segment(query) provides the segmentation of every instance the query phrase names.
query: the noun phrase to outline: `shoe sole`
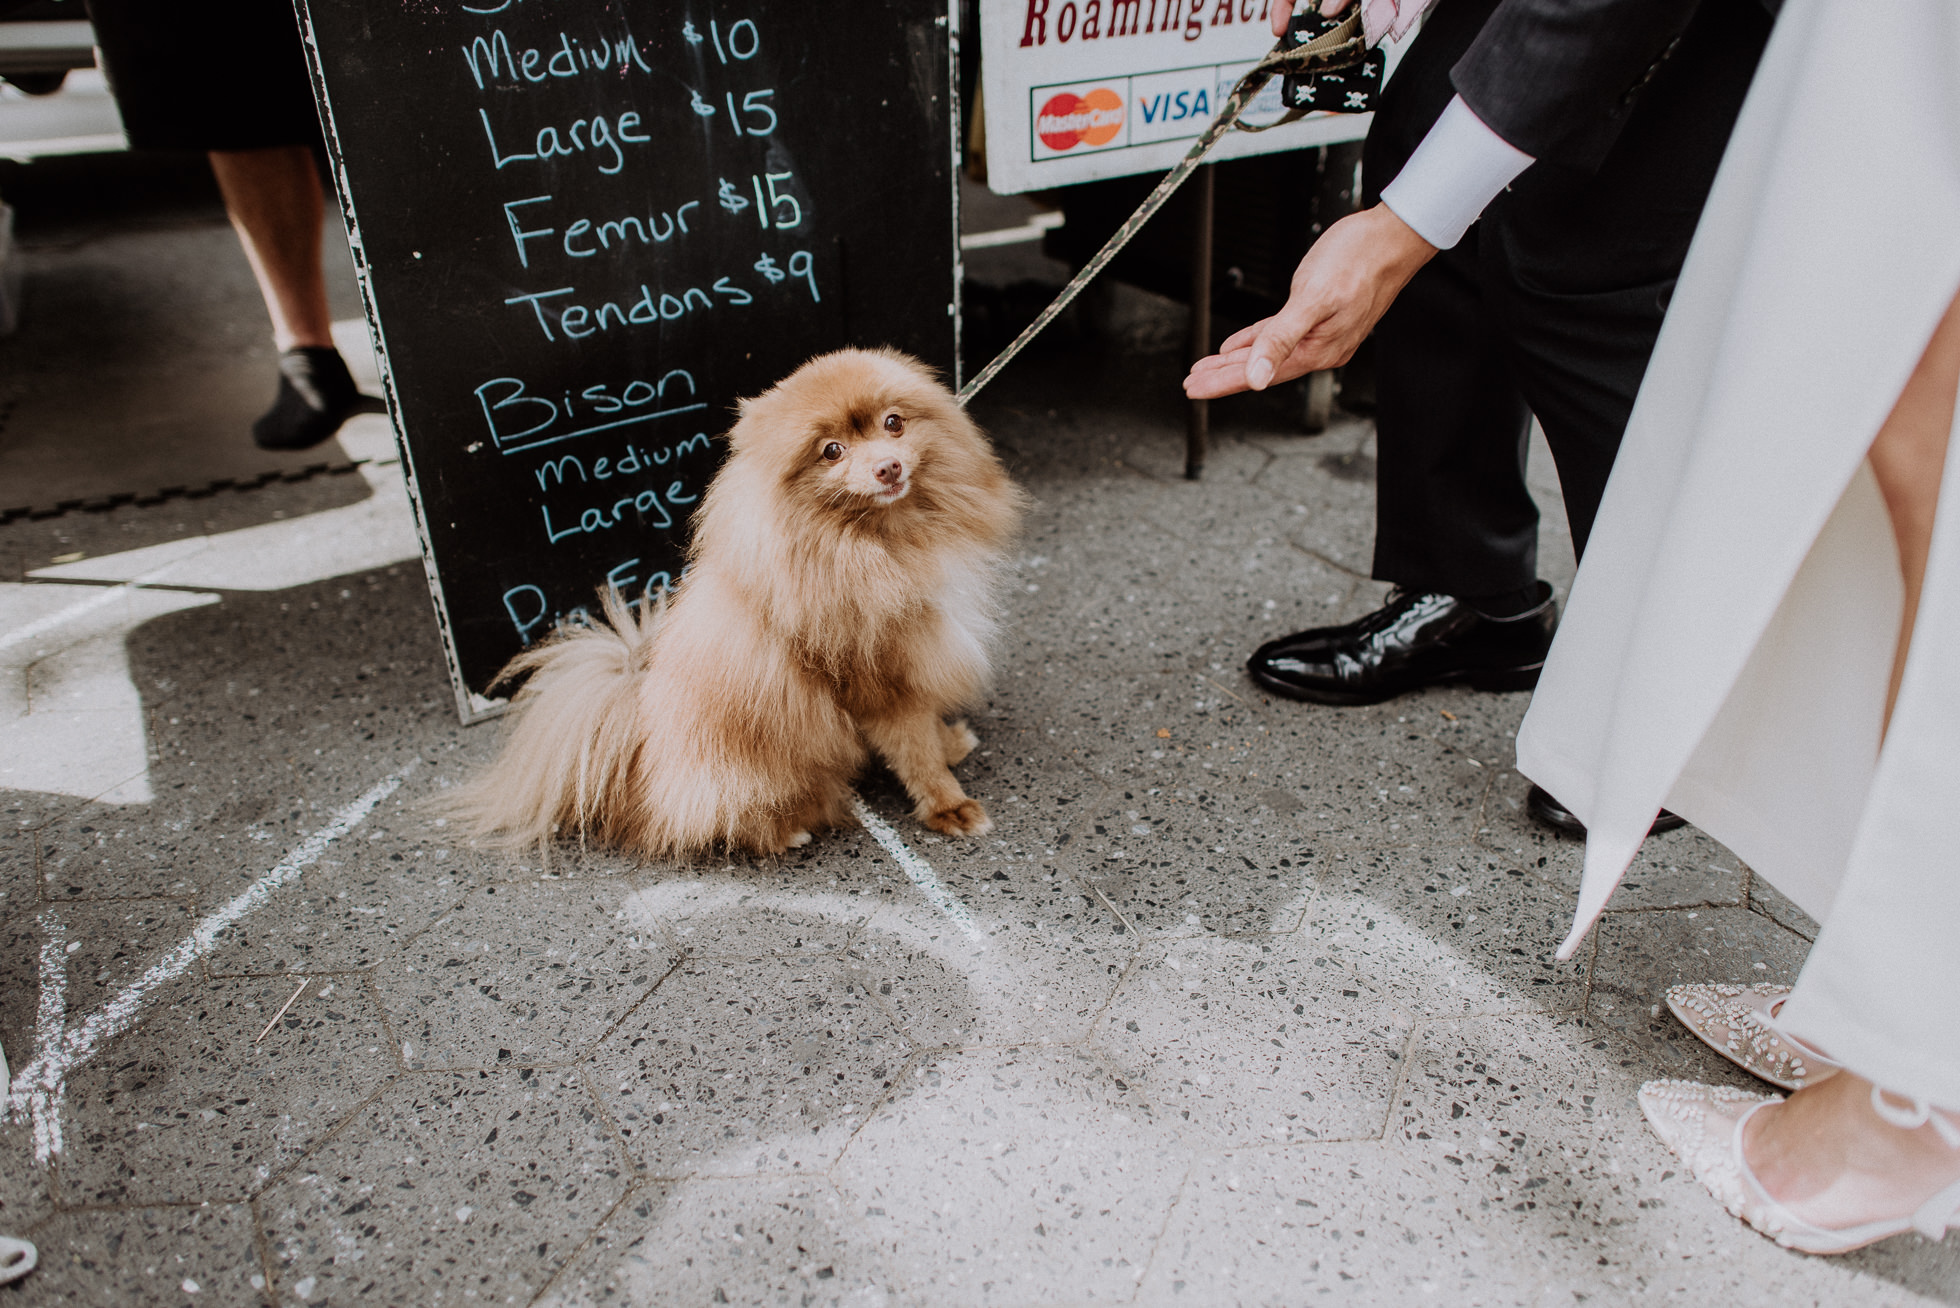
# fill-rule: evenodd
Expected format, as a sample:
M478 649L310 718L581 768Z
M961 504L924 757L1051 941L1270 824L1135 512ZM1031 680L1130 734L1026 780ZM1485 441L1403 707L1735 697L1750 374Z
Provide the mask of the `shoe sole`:
M1297 701L1347 707L1377 704L1433 686L1460 685L1483 692L1500 693L1534 690L1544 666L1540 663L1521 668L1469 670L1442 675L1404 687L1376 692L1361 692L1299 687L1274 679L1253 668L1247 668L1248 677L1260 687L1277 695Z

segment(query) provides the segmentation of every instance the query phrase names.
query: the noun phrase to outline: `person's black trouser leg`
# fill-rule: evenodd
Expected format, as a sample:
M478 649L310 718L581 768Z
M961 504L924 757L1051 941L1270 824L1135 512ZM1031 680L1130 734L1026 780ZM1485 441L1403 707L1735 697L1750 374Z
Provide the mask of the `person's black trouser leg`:
M1440 254L1412 280L1376 330L1378 381L1378 520L1374 576L1409 589L1471 598L1516 590L1534 581L1537 517L1523 479L1528 409L1539 418L1558 467L1575 545L1582 553L1672 289L1771 22L1758 4L1709 0L1645 90L1610 154L1594 174L1537 163L1491 205L1458 246ZM1364 152L1365 202L1375 203L1454 94L1449 71L1477 34L1498 0L1454 0L1434 9L1385 91Z
M1438 255L1413 278L1376 329L1378 384L1378 513L1373 576L1414 590L1462 596L1491 595L1528 586L1535 580L1538 513L1525 485L1524 466L1531 414L1513 378L1505 343L1489 311L1474 226L1461 244Z
M1457 247L1442 252L1414 277L1376 328L1378 468L1377 531L1373 575L1411 590L1469 596L1519 590L1535 580L1538 515L1525 486L1523 467L1530 417L1486 301L1476 226ZM1375 204L1454 94L1448 72L1477 34L1498 0L1455 0L1433 12L1387 86L1364 147L1364 204Z
M1509 347L1505 352L1509 372L1543 429L1558 471L1575 553L1582 558L1639 386L1656 341L1673 281L1585 295L1557 295L1526 290L1494 251L1485 257L1485 289L1495 332Z

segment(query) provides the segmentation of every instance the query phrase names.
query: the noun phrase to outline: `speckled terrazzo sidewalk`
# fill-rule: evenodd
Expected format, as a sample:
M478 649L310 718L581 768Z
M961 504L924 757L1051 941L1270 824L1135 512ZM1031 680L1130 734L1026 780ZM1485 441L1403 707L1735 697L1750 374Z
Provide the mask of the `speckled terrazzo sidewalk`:
M1839 1261L1791 1256L1727 1220L1648 1132L1631 1098L1641 1080L1666 1074L1741 1082L1657 1007L1674 981L1792 979L1815 927L1719 846L1690 829L1653 840L1580 959L1551 961L1574 904L1579 849L1530 825L1510 746L1526 697L1435 691L1370 709L1322 709L1266 699L1238 671L1260 639L1371 609L1372 434L1358 418L1304 440L1274 407L1221 406L1207 479L1181 480L1182 416L1161 381L1175 357L1057 344L1017 365L978 409L1039 503L1015 565L996 691L974 716L982 750L960 770L999 826L976 843L943 842L910 821L890 780L873 776L863 793L937 879L931 895L863 831L835 832L781 863L672 867L566 852L552 863L487 855L451 838L426 801L488 758L496 730L455 725L420 567L405 560L273 590L139 590L7 663L10 726L53 711L102 786L0 791L0 1035L14 1070L61 1069L0 1133L0 1230L37 1241L42 1267L0 1296L8 1304L1619 1304L1960 1303L1960 1243L1903 1238ZM56 602L34 568L365 504L388 489L382 475L0 527L0 633L26 627ZM173 948L271 874L277 884L172 973ZM112 739L139 739L137 773L109 776ZM1569 580L1553 508L1546 575Z

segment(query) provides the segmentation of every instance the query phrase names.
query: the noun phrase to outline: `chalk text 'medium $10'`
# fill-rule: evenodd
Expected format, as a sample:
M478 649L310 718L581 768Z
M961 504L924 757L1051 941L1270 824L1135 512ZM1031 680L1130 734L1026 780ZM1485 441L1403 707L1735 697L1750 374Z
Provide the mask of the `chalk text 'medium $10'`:
M758 171L743 178L719 178L714 193L643 213L578 214L551 193L513 197L501 205L520 268L528 272L546 251L574 269L581 261L676 241L676 248L714 219L756 222L758 235L802 229L808 200L791 171ZM822 300L816 258L809 250L761 251L752 263L690 285L657 286L637 281L622 294L582 297L577 286L560 286L509 296L505 305L530 309L545 340L577 340L617 328L655 325L718 307L742 308L755 302L758 291L800 282L814 303ZM524 46L499 26L473 37L461 50L470 81L480 92L596 75L650 74L654 71L640 42L623 23L588 40L560 30L552 44ZM628 146L653 146L656 138L637 109L595 114L528 129L499 125L485 105L477 110L492 162L499 173L514 166L584 156L608 177L625 170ZM691 86L664 79L649 94L686 94L693 119L718 121L738 140L773 137L780 123L772 87ZM757 55L762 39L754 21L740 18L724 29L719 20L709 20L705 32L688 19L681 23L682 41L714 53L705 63L737 68ZM503 12L502 4L469 12Z

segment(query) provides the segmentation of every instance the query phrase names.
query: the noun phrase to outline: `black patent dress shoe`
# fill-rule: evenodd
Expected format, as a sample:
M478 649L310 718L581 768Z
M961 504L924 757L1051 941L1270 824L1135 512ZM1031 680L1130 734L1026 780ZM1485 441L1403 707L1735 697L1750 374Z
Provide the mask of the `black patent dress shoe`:
M1534 784L1529 790L1525 807L1532 818L1564 835L1583 840L1586 836L1586 827L1574 814L1543 788ZM1673 812L1662 809L1647 833L1652 835L1674 830L1686 825L1686 820Z
M1247 661L1249 676L1262 688L1289 698L1336 705L1374 704L1432 684L1461 684L1487 691L1528 690L1536 684L1557 625L1557 611L1550 587L1541 582L1542 602L1515 617L1494 620L1449 595L1395 590L1384 607L1346 625L1312 629L1263 644Z

